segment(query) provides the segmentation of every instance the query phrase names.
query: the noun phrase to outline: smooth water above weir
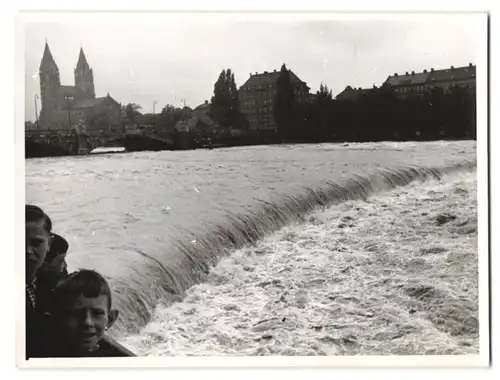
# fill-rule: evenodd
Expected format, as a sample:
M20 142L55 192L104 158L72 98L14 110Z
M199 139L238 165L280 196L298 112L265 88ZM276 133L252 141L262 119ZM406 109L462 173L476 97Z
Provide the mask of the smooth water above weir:
M125 334L136 331L147 323L155 306L160 302L167 304L180 298L185 290L200 280L222 256L235 248L252 243L284 225L298 221L314 208L349 199L363 199L375 192L410 183L414 180L439 179L441 175L453 171L475 169L476 142L458 142L290 145L168 152L150 152L27 160L27 202L38 204L53 218L54 230L67 238L70 244L69 269L93 268L107 276L116 294L115 303L122 312L115 331Z

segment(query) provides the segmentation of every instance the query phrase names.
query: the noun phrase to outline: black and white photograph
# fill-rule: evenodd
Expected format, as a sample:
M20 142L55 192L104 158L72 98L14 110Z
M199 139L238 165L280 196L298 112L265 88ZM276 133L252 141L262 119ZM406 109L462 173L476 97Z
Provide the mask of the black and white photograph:
M312 356L325 365L367 357L388 367L404 357L411 366L422 362L488 365L489 355L487 153L487 13L307 13L87 12L19 12L17 21L16 64L23 83L19 84L16 147L23 151L25 197L19 200L19 210L26 209L20 226L25 242L25 261L18 252L25 288L19 346L18 366L56 365L61 358L90 363L96 358L175 360L223 358L228 362L263 357L307 365Z

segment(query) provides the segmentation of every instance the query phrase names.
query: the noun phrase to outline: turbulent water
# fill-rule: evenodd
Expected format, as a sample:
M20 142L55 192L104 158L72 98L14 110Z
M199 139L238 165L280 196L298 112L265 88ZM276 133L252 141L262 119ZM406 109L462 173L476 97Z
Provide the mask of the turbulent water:
M386 353L460 353L477 351L477 249L475 183L475 142L439 142L425 143L331 144L294 146L275 146L201 151L142 153L27 160L27 201L41 205L52 217L55 229L70 241L69 269L84 267L97 269L110 280L121 316L112 332L128 346L144 355L214 355L218 354L269 355L324 355ZM319 214L318 207L332 206ZM397 185L411 185L391 191Z

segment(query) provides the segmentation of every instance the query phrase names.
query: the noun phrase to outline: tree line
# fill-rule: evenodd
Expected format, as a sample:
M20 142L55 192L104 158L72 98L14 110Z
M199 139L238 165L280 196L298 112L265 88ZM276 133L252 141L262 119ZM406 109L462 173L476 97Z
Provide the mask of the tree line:
M278 128L278 132L283 140L301 142L348 141L354 142L455 139L476 139L476 94L460 86L452 86L446 93L441 87L436 87L422 95L411 94L402 98L392 87L385 85L362 91L354 100L338 100L333 98L332 93L327 86L322 84L313 102L297 102L291 89L289 75L284 64L277 83L277 90L274 103L274 115Z
M281 142L307 142L348 141L352 142L457 139L476 139L476 95L463 87L453 86L446 92L437 87L422 95L412 95L402 96L394 91L392 87L384 85L380 87L361 91L354 100L339 100L334 98L330 89L322 83L312 102L300 102L296 99L291 83L289 71L283 63L276 85L276 91L273 101L273 116L277 126L277 134ZM250 135L249 124L245 115L241 112L237 88L233 72L229 68L222 71L214 85L210 106L209 116L220 129L221 134L225 134L229 130L236 129ZM130 103L123 107L123 113L126 123L137 124L148 124L164 129L174 129L176 122L191 115L179 107L166 105L158 115L141 115L141 105Z

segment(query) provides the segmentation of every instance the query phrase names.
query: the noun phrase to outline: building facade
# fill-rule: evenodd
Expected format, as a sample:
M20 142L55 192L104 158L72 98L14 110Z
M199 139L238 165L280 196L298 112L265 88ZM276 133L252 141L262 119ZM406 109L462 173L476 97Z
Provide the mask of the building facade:
M250 78L239 88L238 93L241 112L247 117L250 131L269 132L277 132L277 127L273 113L274 98L277 90L277 81L281 71L269 72L250 74ZM297 75L289 70L291 84L295 94L295 97L298 102L305 102L309 101L309 88L305 82L299 79Z
M430 69L416 74L414 71L403 74L396 73L388 77L382 86L388 86L393 89L396 93L402 97L413 95L422 96L434 88L442 88L445 93L450 91L453 86L460 86L475 94L476 89L476 65L469 64L468 66L454 68L452 65L450 68L439 70ZM336 96L336 100L357 100L361 95L369 93L373 89L354 88L347 86L343 91Z
M412 72L401 75L397 73L388 77L384 84L391 86L398 94L405 95L422 95L437 87L441 88L448 93L453 86L459 86L475 93L476 85L476 66L470 63L468 66L458 67L456 68L452 66L446 69L436 70L432 68L419 73Z
M122 116L121 105L112 98L108 93L106 97L95 97L95 90L93 72L86 59L83 49L81 49L76 67L74 70L75 86L61 85L59 70L47 43L46 44L39 70L41 107L39 122L40 129L49 129L71 130L83 126L87 129L110 129L121 124Z

